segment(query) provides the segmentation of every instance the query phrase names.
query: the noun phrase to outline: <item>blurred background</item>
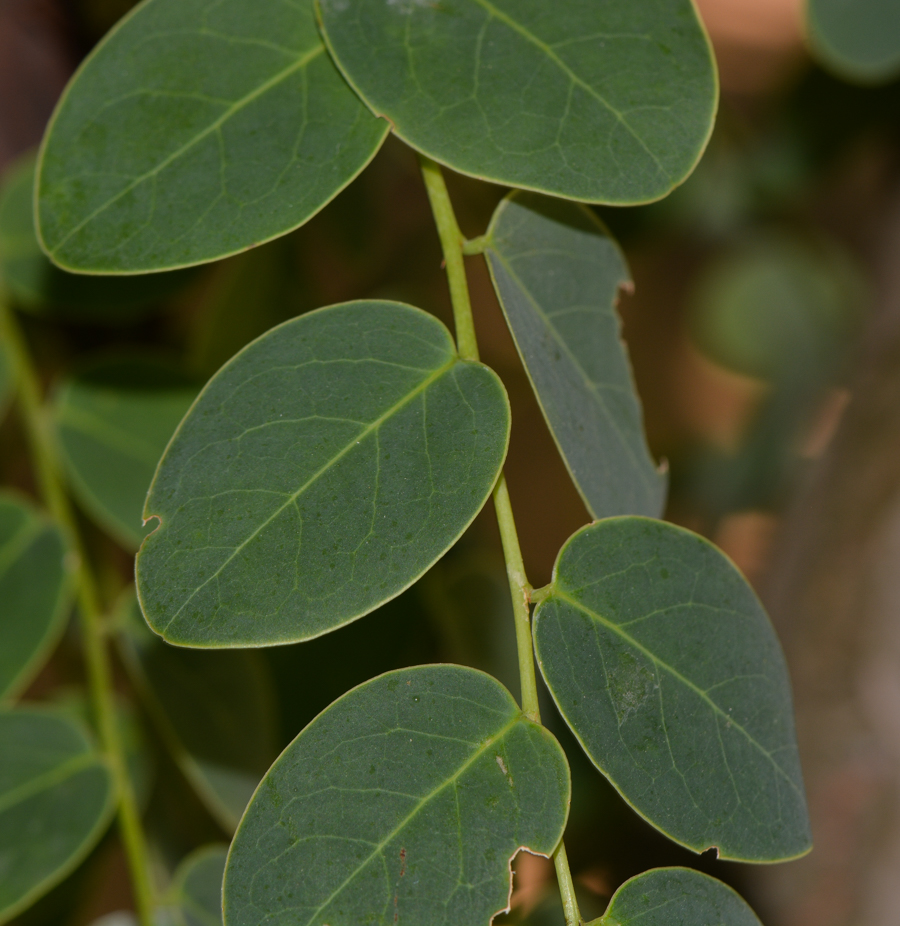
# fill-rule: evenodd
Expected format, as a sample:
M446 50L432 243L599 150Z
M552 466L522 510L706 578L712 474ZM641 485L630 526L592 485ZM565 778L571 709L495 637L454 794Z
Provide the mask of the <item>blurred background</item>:
M702 0L699 4L718 57L723 95L715 134L695 174L667 200L641 208L597 210L626 250L636 289L619 304L653 451L671 467L668 519L711 537L740 565L770 610L791 668L815 845L809 857L785 865L751 868L680 850L638 819L580 753L547 704L546 716L572 761L574 794L567 843L585 917L598 916L620 882L648 867L683 863L717 875L743 892L768 926L900 925L900 82L854 87L814 65L804 47L801 0ZM493 512L484 512L456 548L412 590L374 614L314 642L235 657L174 651L143 635L129 595L144 492L170 432L203 382L243 344L282 321L317 306L362 297L398 298L452 319L438 242L412 152L391 139L362 176L305 227L266 246L197 270L135 280L78 279L51 269L38 251L29 222L32 157L58 96L78 62L131 4L126 0L0 0L0 261L53 405L59 442L107 605L120 616L122 712L161 883L188 850L227 839L255 778L308 720L348 688L387 669L430 661L456 661L486 669L517 692L511 612ZM508 477L530 581L546 584L559 546L589 519L543 422L479 257L467 259L483 359L505 380L514 410ZM131 903L125 865L114 829L79 870L15 923L82 925ZM521 856L509 922L551 926L564 922L549 861ZM24 697L84 712L77 638L72 629ZM11 409L0 424L0 478L3 484L36 495L22 424ZM505 189L451 175L449 181L464 234L481 234ZM234 708L222 718L215 705L231 693Z

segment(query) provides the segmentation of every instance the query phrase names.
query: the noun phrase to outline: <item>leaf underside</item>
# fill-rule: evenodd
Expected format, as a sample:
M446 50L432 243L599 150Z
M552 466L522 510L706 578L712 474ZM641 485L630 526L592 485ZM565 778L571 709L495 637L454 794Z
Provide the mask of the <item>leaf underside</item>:
M0 701L13 697L23 690L49 654L62 631L71 594L71 585L64 561L66 550L64 539L58 528L12 494L2 493L0 497L0 645Z
M657 470L646 444L641 410L615 308L618 290L631 282L625 260L611 236L588 208L530 193L513 192L497 208L487 234L487 260L497 294L541 407L574 481L594 519L625 513L660 517L665 499L666 479Z
M863 83L882 83L900 75L900 7L895 0L808 0L807 8L809 41L813 51L824 64L840 76Z
M102 833L113 811L112 776L76 724L56 714L30 709L0 710L0 841L0 922L6 922L61 880L84 857Z
M511 859L521 846L548 856L561 838L568 811L569 775L564 753L548 731L526 719L506 690L492 678L472 669L446 665L417 667L389 673L352 690L329 707L296 738L268 773L241 823L231 848L224 885L225 922L231 926L253 926L271 921L304 923L308 926L349 923L488 926L492 916L508 906Z
M715 69L708 41L689 0L655 0L651 2L559 0L552 5L520 0L317 0L325 39L338 66L372 111L389 119L396 134L415 148L458 171L500 183L585 201L630 204L661 198L686 177L696 164L710 134L717 98Z
M555 568L551 592L535 613L534 634L537 659L557 706L591 759L641 815L672 839L699 852L715 846L723 858L750 861L776 861L803 855L810 847L809 824L794 731L790 687L784 659L772 626L749 585L722 553L698 535L666 523L643 518L614 518L596 523L575 534L562 549Z
M198 388L173 366L146 356L108 356L62 384L53 407L59 444L74 494L93 518L126 548L136 550L152 526L142 527L142 510L155 470L168 442L197 393Z
M61 100L50 127L39 167L39 234L51 258L63 268L102 273L124 273L168 269L217 259L287 232L305 222L346 186L373 157L387 134L388 124L373 118L337 73L318 36L310 0L149 0L120 22L87 60Z
M679 923L688 926L760 926L759 920L752 910L736 892L720 881L694 870L683 868L662 868L648 871L630 879L616 891L605 914L588 926L672 926Z
M148 624L172 643L199 646L271 645L312 638L366 614L408 587L454 543L487 500L505 456L509 430L508 402L500 380L483 365L459 361L447 329L433 317L408 305L377 301L348 303L319 310L279 326L243 350L210 381L181 425L159 466L144 516L161 518L161 526L145 540L137 560L138 591Z

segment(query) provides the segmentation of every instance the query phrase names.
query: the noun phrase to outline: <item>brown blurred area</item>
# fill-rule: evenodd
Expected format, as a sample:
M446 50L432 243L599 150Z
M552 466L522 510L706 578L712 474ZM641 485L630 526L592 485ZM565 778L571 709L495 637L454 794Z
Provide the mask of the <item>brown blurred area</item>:
M697 0L720 65L722 100L719 126L696 176L664 203L633 210L602 210L602 216L624 244L636 288L620 305L653 450L672 466L670 519L711 536L747 574L770 609L791 668L815 845L810 856L781 866L751 868L704 861L743 890L768 926L900 926L900 88L853 89L815 70L802 45L801 0ZM696 335L698 292L712 267L780 234L838 247L861 282L853 332L837 338L840 356L821 368L796 360L793 378L765 377L727 364ZM439 250L413 157L392 140L364 176L322 214L286 240L301 288L285 304L248 321L246 339L296 311L350 298L382 296L413 302L451 320ZM480 258L468 258L482 356L506 382L514 412L508 477L530 579L536 587L547 582L559 546L589 518L559 458L528 384ZM128 6L116 0L0 0L0 170L38 143L52 107L78 60ZM75 330L39 320L33 328L48 382L88 351L128 341L122 330ZM579 885L602 904L628 872L629 850L600 849L578 832L570 851ZM465 234L481 234L503 190L456 176L449 178ZM195 358L202 352L192 334L199 309L183 306L133 335ZM106 884L78 913L79 924L128 901L116 847L108 844L91 883ZM526 913L537 903L550 872L531 856L520 865L515 902ZM29 476L14 426L6 425L0 459L6 481L27 486ZM491 518L482 514L466 541L471 547L498 545ZM635 838L657 863L685 862L645 834ZM131 561L115 552L108 560L126 582ZM222 359L212 350L198 366L214 368ZM623 810L596 818L620 820Z

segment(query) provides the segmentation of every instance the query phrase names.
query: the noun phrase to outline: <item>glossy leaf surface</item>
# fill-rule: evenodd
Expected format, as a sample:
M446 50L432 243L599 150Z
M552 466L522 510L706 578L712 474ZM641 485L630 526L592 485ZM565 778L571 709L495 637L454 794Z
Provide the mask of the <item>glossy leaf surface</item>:
M900 7L895 0L807 0L807 33L813 53L828 67L839 75L856 82L867 83L885 82L900 74Z
M53 713L29 709L0 710L0 840L0 922L5 922L56 884L78 864L96 842L109 821L113 807L112 777L78 725Z
M227 846L208 846L195 851L179 865L170 894L177 926L214 926L222 923L222 884L227 854Z
M661 516L667 484L651 458L644 435L642 413L615 307L619 289L630 284L629 270L617 245L589 208L533 194L512 193L497 208L487 234L487 260L498 296L541 407L580 494L594 518L625 514Z
M673 525L643 518L614 518L593 524L576 533L564 546L555 565L549 596L537 607L534 624L535 654L558 708L592 760L639 813L674 840L699 852L715 846L723 858L752 861L781 860L801 855L810 848L809 824L794 731L790 687L783 655L771 624L749 585L727 558L703 538Z
M694 870L683 868L662 868L649 871L628 880L616 891L605 914L588 926L682 926L760 926L759 921L750 907L735 891L720 881Z
M149 632L133 600L121 619L120 647L128 669L181 770L217 821L228 833L234 830L258 783L278 754L277 729L272 683L258 654L246 651L203 652L170 646Z
M534 0L444 0L439 4L414 0L318 0L326 41L341 70L374 112L389 119L397 135L416 148L460 172L505 184L585 201L627 204L662 198L692 171L710 135L717 96L717 82L709 45L690 0L653 0L649 2L559 0L550 7Z
M549 856L561 837L568 811L569 775L564 753L548 731L526 719L506 690L493 679L475 670L445 664L394 671L357 687L330 706L295 739L266 776L238 829L229 856L224 889L225 922L231 926L293 921L315 926L339 923L407 923L411 926L439 921L488 926L493 915L507 907L510 888L510 860L521 846Z
M71 598L71 578L65 562L66 547L64 539L57 527L21 498L10 493L0 493L0 645L0 700L13 697L24 689L49 655L63 628Z
M189 271L177 271L165 274L142 275L130 278L102 278L69 273L55 267L41 249L35 232L33 201L35 162L34 155L27 155L5 173L0 198L0 264L4 281L19 307L69 321L128 323L144 315L149 307L184 287L195 275Z
M310 0L149 0L120 22L87 59L61 100L50 126L39 168L39 233L53 261L68 269L112 273L167 269L217 259L287 232L309 219L357 175L379 148L387 132L387 123L373 118L341 78L320 42Z
M127 548L135 550L154 525L142 526L142 511L155 470L168 442L198 392L197 386L172 366L145 356L117 356L95 363L62 384L54 404L54 415L60 447L72 488L82 506L114 537Z
M408 587L452 545L482 507L498 475L508 442L509 410L502 384L486 366L460 361L445 326L420 310L392 302L353 302L316 311L279 326L244 349L209 382L181 426L160 465L144 516L161 518L161 526L145 540L137 562L138 591L149 625L172 643L201 646L267 645L310 639L364 615Z

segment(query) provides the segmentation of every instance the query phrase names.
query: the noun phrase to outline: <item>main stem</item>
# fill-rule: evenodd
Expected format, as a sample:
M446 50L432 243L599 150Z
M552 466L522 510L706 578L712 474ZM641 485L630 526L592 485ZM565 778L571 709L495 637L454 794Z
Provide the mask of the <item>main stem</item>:
M419 155L420 165L443 251L453 309L459 355L462 359L476 361L479 357L464 261L465 240L458 226L440 166L424 155ZM533 721L540 723L540 717L530 623L531 586L526 576L505 476L502 471L493 493L493 497L504 554L514 613L523 711ZM564 908L567 926L582 926L583 921L577 905L572 877L562 839L553 857Z
M92 705L103 750L112 772L118 799L118 820L130 870L136 909L140 926L152 926L154 902L146 845L134 792L128 774L124 751L116 718L112 668L103 627L102 611L96 583L88 563L70 502L63 485L47 414L43 404L38 379L24 337L4 294L0 291L0 334L8 346L14 363L17 383L17 399L27 433L41 494L47 507L66 535L73 555L78 609L81 624L83 652Z

